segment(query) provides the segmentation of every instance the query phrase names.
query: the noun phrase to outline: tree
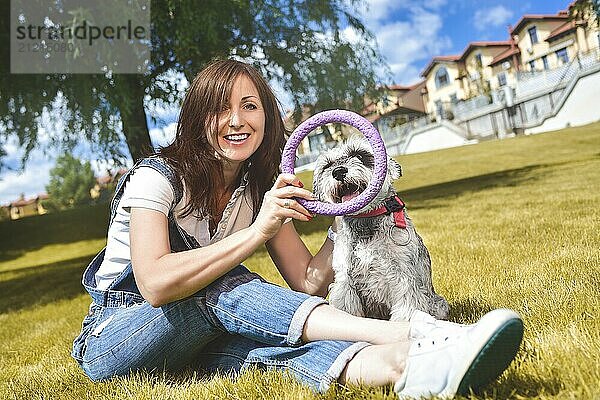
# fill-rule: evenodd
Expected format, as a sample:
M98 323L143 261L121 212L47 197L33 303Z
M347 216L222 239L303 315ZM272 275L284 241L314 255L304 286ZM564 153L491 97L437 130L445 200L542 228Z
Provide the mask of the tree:
M591 26L600 27L600 0L577 0L570 5L569 10L569 16L571 20L578 21L583 21L587 22Z
M178 103L183 95L172 79L173 74L182 74L189 82L202 67L215 58L237 57L253 63L269 79L278 80L287 91L293 94L295 117L300 118L301 104L314 104L313 112L329 108L340 107L361 110L364 93L374 93L377 79L375 73L384 63L376 48L374 38L355 16L358 2L353 0L194 0L168 1L151 0L151 63L147 74L116 75L111 73L90 75L70 74L10 75L9 46L0 46L0 146L9 136L16 136L24 150L23 163L32 149L40 145L38 123L44 110L50 110L56 124L65 124L56 136L50 136L50 145L71 148L84 136L94 147L95 152L104 158L123 161L127 156L119 150L124 141L133 160L142 157L151 150L145 102ZM10 1L0 2L0 41L10 43ZM349 39L342 33L345 28L353 29L355 39ZM63 3L56 0L56 7Z
M96 180L89 161L83 162L69 154L63 154L57 158L55 166L50 170L50 182L46 187L49 197L48 203L52 209L62 209L72 207L78 205L89 204L91 200L90 189L95 185Z

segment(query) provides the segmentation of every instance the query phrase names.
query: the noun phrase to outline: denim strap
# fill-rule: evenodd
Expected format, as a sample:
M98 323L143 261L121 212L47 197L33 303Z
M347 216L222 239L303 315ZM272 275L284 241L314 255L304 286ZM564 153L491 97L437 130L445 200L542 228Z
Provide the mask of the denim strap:
M163 159L157 156L152 156L137 161L132 168L119 179L110 207L111 211L109 222L109 228L115 218L119 203L123 195L125 185L135 169L141 166L149 166L167 178L172 187L174 194L174 200L171 204L168 217L169 237L172 252L176 252L194 248L200 247L197 241L180 227L176 222L173 210L183 197L183 185L173 168ZM83 286L90 295L95 303L104 307L113 307L126 306L145 301L140 293L134 278L131 261L126 267L111 283L106 290L101 290L96 287L95 275L103 262L106 248L105 246L94 258L85 270L82 281Z

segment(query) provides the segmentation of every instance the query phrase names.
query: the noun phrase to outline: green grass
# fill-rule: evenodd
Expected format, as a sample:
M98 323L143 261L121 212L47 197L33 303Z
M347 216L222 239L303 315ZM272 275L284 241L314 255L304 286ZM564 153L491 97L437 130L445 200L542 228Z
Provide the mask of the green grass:
M450 301L454 321L472 321L491 308L509 307L522 314L525 324L524 345L508 371L483 394L482 398L600 399L600 211L600 123L582 127L398 158L405 172L397 187L432 255L435 288ZM140 374L103 383L90 383L69 355L71 341L77 334L89 300L79 283L83 269L91 257L104 245L107 214L106 205L0 224L0 398L76 399L85 398L193 399L216 398L395 398L384 389L338 387L323 396L315 395L283 374L251 371L234 380L229 377L177 376ZM310 222L296 225L312 251L322 243L330 219L321 216ZM263 248L245 263L268 279L283 284ZM306 184L312 179L309 172L300 175Z

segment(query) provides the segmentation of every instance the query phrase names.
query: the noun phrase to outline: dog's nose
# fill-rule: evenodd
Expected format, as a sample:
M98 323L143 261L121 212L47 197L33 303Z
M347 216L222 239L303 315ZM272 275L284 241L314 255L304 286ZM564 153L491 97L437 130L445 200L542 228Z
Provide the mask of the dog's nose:
M343 181L348 171L348 169L347 168L343 166L339 166L339 167L334 168L332 172L332 176L337 180L339 181Z

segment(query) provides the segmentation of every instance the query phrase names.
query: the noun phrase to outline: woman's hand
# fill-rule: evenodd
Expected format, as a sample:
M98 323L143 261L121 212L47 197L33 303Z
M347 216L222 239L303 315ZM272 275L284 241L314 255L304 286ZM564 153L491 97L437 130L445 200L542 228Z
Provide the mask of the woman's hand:
M315 200L314 196L310 191L303 189L303 185L295 175L291 174L280 174L277 178L271 190L266 192L258 215L254 223L251 225L266 241L272 238L279 230L286 219L291 218L303 221L310 221L313 215L294 199L294 196L308 200Z

